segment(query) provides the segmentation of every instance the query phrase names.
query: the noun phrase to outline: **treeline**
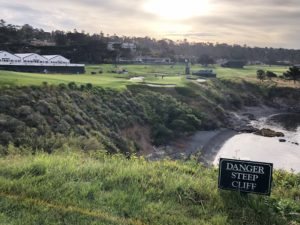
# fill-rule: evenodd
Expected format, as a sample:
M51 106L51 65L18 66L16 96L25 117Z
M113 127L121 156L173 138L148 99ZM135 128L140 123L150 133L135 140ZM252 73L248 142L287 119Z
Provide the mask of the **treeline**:
M93 63L114 62L118 57L131 58L140 55L158 57L168 57L177 62L182 62L187 58L196 63L206 58L213 62L218 59L231 59L248 61L253 62L258 61L270 64L284 63L296 64L300 63L300 50L296 50L279 48L264 48L235 45L231 45L223 43L190 43L185 40L176 42L168 39L158 40L148 37L131 37L112 35L114 36L106 35L102 32L95 34L90 34L83 31L78 32L77 30L67 32L58 30L50 32L47 32L41 29L37 29L27 24L22 26L7 24L4 20L0 20L0 49L15 52L35 52L41 54L61 54L75 62ZM107 49L108 42L126 42L135 43L137 46L135 53L127 49L118 48L113 51Z

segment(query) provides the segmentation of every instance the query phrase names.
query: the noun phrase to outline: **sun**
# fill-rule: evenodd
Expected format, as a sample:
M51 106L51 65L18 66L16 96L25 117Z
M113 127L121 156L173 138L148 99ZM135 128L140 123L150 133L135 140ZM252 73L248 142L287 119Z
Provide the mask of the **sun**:
M154 14L164 19L171 20L182 20L192 18L197 16L201 16L206 15L211 11L212 6L209 1L210 0L148 0L143 6L143 7L146 12Z

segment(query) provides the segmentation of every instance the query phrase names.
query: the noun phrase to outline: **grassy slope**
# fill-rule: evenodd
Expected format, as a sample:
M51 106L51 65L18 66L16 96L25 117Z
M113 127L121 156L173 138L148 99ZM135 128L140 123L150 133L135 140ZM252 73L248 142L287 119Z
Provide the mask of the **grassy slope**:
M73 224L168 224L172 225L181 224L299 224L300 202L300 175L293 175L277 171L274 176L272 197L254 196L242 197L237 193L217 190L217 171L213 169L207 169L192 161L186 162L165 161L151 162L135 158L129 160L120 155L108 156L101 152L89 156L79 153L63 152L50 155L42 154L35 156L11 156L0 159L0 224Z
M68 83L73 81L79 84L91 83L98 86L107 87L118 89L124 89L128 84L132 84L134 82L129 81L129 77L136 76L145 76L145 83L171 84L175 84L179 86L184 86L186 83L185 77L178 75L183 73L184 69L184 65L175 65L172 69L170 66L144 65L129 65L119 66L119 68L124 68L128 70L129 74L117 74L108 72L115 69L112 65L91 65L86 67L86 74L80 75L46 74L42 74L24 73L16 72L0 71L0 86L7 85L16 85L20 86L27 85L40 85L45 81L51 84ZM280 75L288 68L284 67L272 66L273 67L265 66L249 66L244 69L234 69L218 67L213 68L220 78L236 79L239 78L247 79L256 81L256 73L257 69L270 70ZM204 68L198 65L192 66L192 71L196 71ZM92 71L98 72L99 70L103 70L103 74L91 75ZM164 79L161 78L160 74L165 74ZM154 77L156 73L158 76Z
M110 157L100 152L91 157L78 153L58 153L50 155L42 154L34 156L10 156L0 159L0 224L6 225L13 224L173 224L288 224L292 225L300 224L299 214L300 210L300 176L277 171L274 176L274 185L271 198L251 195L247 199L236 193L217 190L217 170L204 168L193 162L175 162L171 161L153 162L147 162L142 159L134 159L128 160L118 155ZM56 84L74 81L78 83L92 83L96 85L118 89L123 89L130 83L127 78L131 76L146 76L146 82L157 83L169 83L183 86L187 83L184 78L172 75L183 71L183 66L174 66L172 74L163 79L154 77L153 73L166 73L170 71L170 66L123 66L130 71L128 75L111 74L106 72L113 67L110 65L103 65L104 74L94 75L89 75L91 71L98 71L100 66L88 66L86 75L52 75L19 73L0 71L0 85L6 84L19 85L38 85L45 81ZM235 69L216 68L219 77L230 79L243 78L256 81L255 74L258 67L247 67L243 70ZM282 73L286 68L276 67L264 69Z

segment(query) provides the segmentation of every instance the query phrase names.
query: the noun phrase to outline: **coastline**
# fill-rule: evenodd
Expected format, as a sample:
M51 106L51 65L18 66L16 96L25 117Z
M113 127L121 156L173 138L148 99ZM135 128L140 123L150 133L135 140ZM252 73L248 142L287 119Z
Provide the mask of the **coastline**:
M211 131L199 131L192 135L191 136L179 139L171 143L170 145L158 148L152 153L146 156L149 160L159 160L165 158L170 158L176 160L176 159L189 158L194 155L198 157L198 161L203 163L206 165L212 165L215 157L218 153L221 148L225 143L229 139L239 133L238 132L230 129L222 128L224 129L220 129Z
M144 157L150 160L160 160L165 158L169 158L174 160L181 159L187 159L192 157L196 157L198 161L202 163L207 166L212 166L219 152L226 143L228 141L235 136L243 133L247 134L253 132L247 132L247 127L253 127L253 122L258 122L259 124L260 119L272 115L280 114L286 112L287 110L280 109L264 106L266 105L260 105L262 106L246 107L237 111L232 111L228 112L228 124L227 128L220 128L215 130L207 131L198 131L192 135L187 137L183 137L176 140L172 142L167 146L153 147L153 151L149 154Z

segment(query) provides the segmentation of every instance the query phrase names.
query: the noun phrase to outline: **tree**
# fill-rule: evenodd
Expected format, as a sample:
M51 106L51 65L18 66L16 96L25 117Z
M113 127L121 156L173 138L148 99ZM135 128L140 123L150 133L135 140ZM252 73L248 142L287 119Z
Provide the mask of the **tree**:
M265 71L260 69L261 70L257 70L257 79L260 79L258 80L263 81L265 79L266 75Z
M266 73L266 77L271 80L273 80L271 79L277 77L277 76L274 72L270 71L267 71Z
M201 65L206 66L210 64L214 64L215 62L213 58L208 55L204 54L205 55L201 55L198 60L198 63L203 64Z
M290 67L288 71L283 74L285 78L286 77L288 79L292 79L294 82L295 85L296 81L300 79L300 69L298 67L294 66L292 67Z

